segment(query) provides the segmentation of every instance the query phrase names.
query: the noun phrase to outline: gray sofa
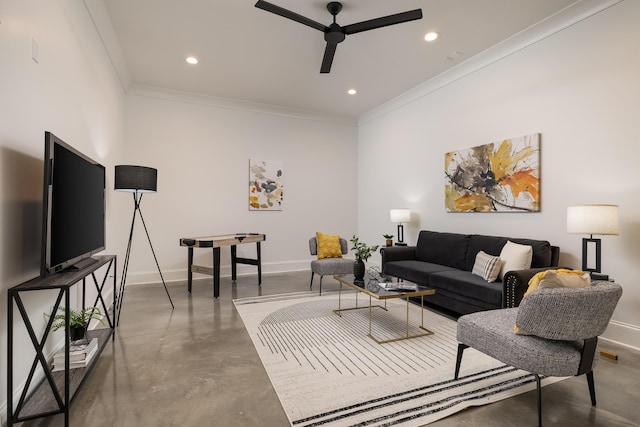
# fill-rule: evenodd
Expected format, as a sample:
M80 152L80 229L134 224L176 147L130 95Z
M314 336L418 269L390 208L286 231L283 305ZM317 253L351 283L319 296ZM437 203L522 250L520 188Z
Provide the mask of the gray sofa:
M517 307L528 287L528 282L537 272L558 266L559 254L559 247L550 245L549 241L470 234L447 233L424 230L420 232L416 246L403 246L385 247L381 249L383 272L409 281L429 286L436 290L436 294L425 298L427 302L457 314L463 314L499 308ZM530 245L533 250L531 269L512 271L505 273L503 280L490 283L471 272L479 251L498 257L507 240L524 245Z

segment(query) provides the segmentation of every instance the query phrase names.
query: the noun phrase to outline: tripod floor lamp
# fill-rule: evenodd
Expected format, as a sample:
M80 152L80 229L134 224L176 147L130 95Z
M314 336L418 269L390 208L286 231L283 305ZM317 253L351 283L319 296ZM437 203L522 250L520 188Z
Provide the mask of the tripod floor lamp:
M159 273L172 308L174 308L173 303L162 274L140 207L143 194L157 191L157 170L153 168L141 166L123 165L119 165L115 167L115 183L114 187L115 191L129 192L133 193L134 208L129 236L117 302L117 314L116 325L119 324L119 320L124 296L124 290L130 257L134 227L136 219L136 214L139 214L141 220Z

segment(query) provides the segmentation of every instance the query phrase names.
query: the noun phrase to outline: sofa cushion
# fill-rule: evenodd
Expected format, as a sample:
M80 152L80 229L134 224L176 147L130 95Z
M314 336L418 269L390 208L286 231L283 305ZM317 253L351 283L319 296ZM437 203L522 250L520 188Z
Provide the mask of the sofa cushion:
M470 236L456 233L444 233L422 230L419 235L416 251L416 259L422 261L460 269L466 269L466 260L469 241Z
M509 240L515 243L523 245L531 246L533 250L533 256L531 262L531 268L550 267L551 263L552 252L550 243L548 241L528 239L522 239L510 238Z
M531 264L531 268L547 267L551 266L552 251L549 241L517 238L510 238L494 236L476 235L471 235L469 241L465 270L471 271L473 267L477 253L481 251L494 256L499 256L502 249L508 240L518 244L531 246L533 250L533 255Z
M400 277L409 281L425 285L429 285L431 275L436 272L447 271L458 271L454 268L445 266L416 260L403 260L399 261L395 261L384 263L384 273L393 276Z
M502 303L502 283L498 282L489 283L479 276L467 271L456 270L432 273L429 279L429 286L436 289L436 294L445 290L449 294L457 294L467 299L481 301L490 304L495 307L501 307Z
M445 312L454 313L453 316L457 317L461 315L480 311L496 309L497 307L480 300L468 298L457 294L449 293L445 290L438 289L435 294L424 297L424 301L425 305L430 306L432 305L444 310Z
M471 271L475 262L477 254L481 251L493 256L499 256L500 253L504 245L508 239L503 237L476 235L470 235L469 244L467 255L466 266L465 270Z

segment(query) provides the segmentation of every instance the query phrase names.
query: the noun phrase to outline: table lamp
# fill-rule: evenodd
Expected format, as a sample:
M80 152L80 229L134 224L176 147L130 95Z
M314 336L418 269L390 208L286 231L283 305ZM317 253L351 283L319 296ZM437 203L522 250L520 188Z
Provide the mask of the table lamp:
M601 274L601 239L594 239L592 235L618 235L619 226L618 215L618 206L605 204L592 204L588 205L570 206L567 210L567 232L579 234L589 234L590 238L583 238L582 249L582 270L591 274L592 279L597 280L608 280L608 276ZM595 266L589 264L588 258L589 246L595 246Z
M403 227L402 223L406 223L410 222L410 209L406 208L401 208L397 209L390 209L390 221L394 223L398 223L398 240L396 244L398 246L404 246L408 245L404 242Z

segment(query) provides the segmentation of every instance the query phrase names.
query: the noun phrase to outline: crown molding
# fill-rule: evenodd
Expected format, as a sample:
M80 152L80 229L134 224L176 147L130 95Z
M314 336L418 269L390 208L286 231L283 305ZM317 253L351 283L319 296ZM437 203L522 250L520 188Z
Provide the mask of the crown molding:
M355 127L358 121L353 117L325 114L317 112L258 103L191 92L182 91L146 85L133 84L125 89L128 95L159 99L167 101L187 103L217 108L257 113L303 120L309 120Z
M124 90L126 93L128 88L132 83L132 78L126 63L126 61L113 27L112 23L102 0L84 0L85 6L109 57Z
M85 6L109 57L124 90L127 95L140 96L176 102L181 102L213 107L272 115L276 116L329 123L357 127L356 118L322 113L267 104L263 104L240 100L169 89L135 83L128 68L125 58L103 0L84 0Z
M368 123L454 83L488 66L512 55L536 43L554 35L568 28L625 0L579 0L563 9L526 29L463 62L452 68L358 117L358 126Z

